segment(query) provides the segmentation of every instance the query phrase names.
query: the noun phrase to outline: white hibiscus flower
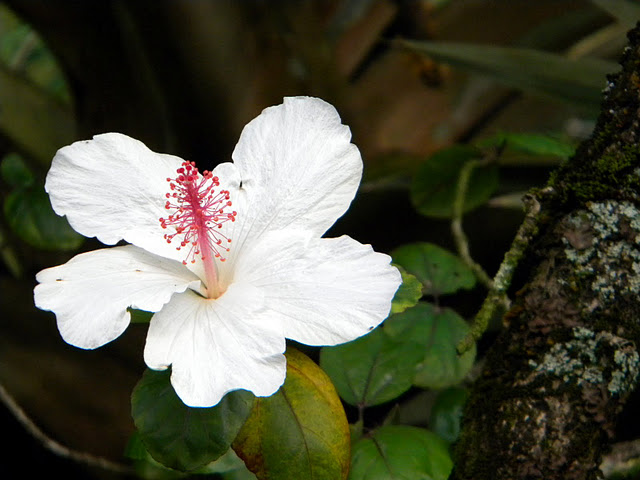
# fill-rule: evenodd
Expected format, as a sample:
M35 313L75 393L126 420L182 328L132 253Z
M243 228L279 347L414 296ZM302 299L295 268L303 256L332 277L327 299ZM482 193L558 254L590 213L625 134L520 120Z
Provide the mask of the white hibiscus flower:
M402 278L388 257L348 237L320 238L347 209L360 183L362 162L358 149L350 143L351 133L332 106L317 98L286 98L282 105L268 108L246 126L233 153L233 163L222 163L211 172L198 172L194 165L174 156L151 152L143 143L121 134L108 133L61 148L54 157L45 185L55 212L66 217L75 231L111 246L123 240L129 244L80 254L63 265L39 271L34 295L37 307L55 312L59 330L66 343L91 350L117 338L130 323L129 307L153 312L143 357L150 369L171 369L171 383L184 404L195 407L215 406L227 392L246 388L259 396L273 395L283 383L286 370L285 337L309 345L332 345L350 341L369 332L385 319Z

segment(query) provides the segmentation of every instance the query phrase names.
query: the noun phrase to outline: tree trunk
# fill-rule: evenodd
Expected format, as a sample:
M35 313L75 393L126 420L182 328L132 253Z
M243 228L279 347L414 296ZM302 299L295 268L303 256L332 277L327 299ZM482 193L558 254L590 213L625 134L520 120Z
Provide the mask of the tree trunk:
M453 479L594 479L599 477L599 464L613 436L617 418L636 383L640 366L638 347L640 339L640 147L640 26L628 33L629 43L621 59L622 70L609 78L600 116L592 136L582 144L569 162L553 174L546 188L531 193L542 207L538 216L538 232L531 242L519 269L528 282L518 291L512 308L505 317L505 328L488 353L482 374L475 384L464 415L462 432L455 449Z

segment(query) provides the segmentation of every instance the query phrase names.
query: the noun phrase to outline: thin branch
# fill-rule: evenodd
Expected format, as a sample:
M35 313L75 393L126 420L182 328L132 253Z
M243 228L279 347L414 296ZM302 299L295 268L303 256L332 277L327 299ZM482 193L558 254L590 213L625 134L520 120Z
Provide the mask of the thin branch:
M492 282L490 290L472 324L470 333L458 344L458 353L461 354L465 352L479 339L486 329L498 306L502 306L506 311L510 306L510 301L506 293L511 283L515 270L531 240L538 231L538 225L537 218L540 211L540 204L534 196L526 195L523 199L526 210L526 215L515 237L510 249L506 254Z
M481 265L474 261L470 253L468 239L462 227L462 220L464 212L464 202L466 197L471 176L475 168L488 163L489 159L483 159L479 160L472 160L466 163L460 171L453 208L453 216L451 224L451 229L458 252L463 261L470 267L477 279L489 289L492 289L492 281Z
M0 400L8 409L29 434L42 444L44 448L58 456L64 458L92 467L97 467L107 471L118 473L130 474L134 473L134 469L130 466L116 463L101 457L95 456L91 454L70 449L49 437L31 420L23 409L18 404L1 383L0 386Z

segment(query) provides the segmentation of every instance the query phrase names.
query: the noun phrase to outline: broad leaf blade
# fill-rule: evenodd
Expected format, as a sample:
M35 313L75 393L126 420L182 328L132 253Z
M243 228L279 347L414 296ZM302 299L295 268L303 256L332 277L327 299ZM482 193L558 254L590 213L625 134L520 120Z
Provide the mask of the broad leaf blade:
M455 145L434 153L419 167L411 183L410 192L412 203L420 214L435 218L452 218L460 173L465 164L481 157L480 151L472 147L461 145ZM498 184L498 169L496 165L484 165L473 169L463 204L463 212L467 212L480 206L486 202L497 188Z
M411 387L415 368L423 356L422 347L416 344L393 340L385 334L381 327L372 332L351 342L336 346L322 348L320 356L320 365L332 379L342 399L351 405L367 407L384 403L393 399L405 392Z
M446 442L433 433L417 427L400 425L388 425L380 428L369 437L363 438L354 445L349 480L413 480L417 479L434 480L447 480L452 468L452 463Z
M457 346L462 339L466 337L470 330L468 325L457 313L450 309L437 307L427 303L419 303L418 305L386 320L385 325L385 331L394 338L410 341L420 346L423 353L423 358L416 366L413 382L417 387L438 389L456 385L467 375L471 368L475 359L476 350L475 345L468 351L462 355L457 354Z
M350 447L349 426L341 403L331 382L324 372L310 359L296 350L289 348L287 352L287 375L285 383L278 392L270 397L257 398L251 414L233 444L233 448L259 480L303 479L326 480L338 480L346 478L348 472Z
M167 467L182 471L192 471L202 467L217 459L227 451L250 412L254 397L250 392L239 390L228 393L217 406L209 408L192 408L185 406L174 391L170 383L170 372L147 370L132 393L132 414L134 422L146 449L156 461Z
M415 276L423 284L423 293L433 295L451 294L461 289L469 289L473 287L476 281L475 276L469 267L456 255L434 244L423 242L417 242L399 247L390 253L396 263L401 266L409 273Z

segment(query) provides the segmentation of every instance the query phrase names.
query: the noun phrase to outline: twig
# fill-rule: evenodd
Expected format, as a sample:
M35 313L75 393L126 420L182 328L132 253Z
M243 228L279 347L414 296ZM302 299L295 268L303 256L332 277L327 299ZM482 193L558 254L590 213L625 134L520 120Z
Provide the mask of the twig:
M451 224L452 233L457 247L458 252L463 261L469 266L479 281L485 285L488 289L492 289L492 280L482 267L482 266L474 261L470 254L468 240L462 226L462 221L464 210L464 204L471 176L475 168L488 163L489 159L480 159L466 162L460 171L453 208L453 218Z
M506 311L510 306L510 301L506 293L509 287L516 268L531 240L538 231L538 225L537 218L540 211L540 202L532 195L528 194L522 199L526 209L526 215L515 237L510 249L506 254L492 282L492 286L472 324L470 333L460 342L457 348L459 354L466 352L480 337L486 329L496 309L501 304Z
M101 457L95 456L91 454L70 449L49 437L32 421L4 387L1 383L0 386L0 399L17 420L25 429L29 434L37 440L48 450L58 456L92 467L97 467L111 472L129 474L134 473L134 469L127 465L116 463Z

